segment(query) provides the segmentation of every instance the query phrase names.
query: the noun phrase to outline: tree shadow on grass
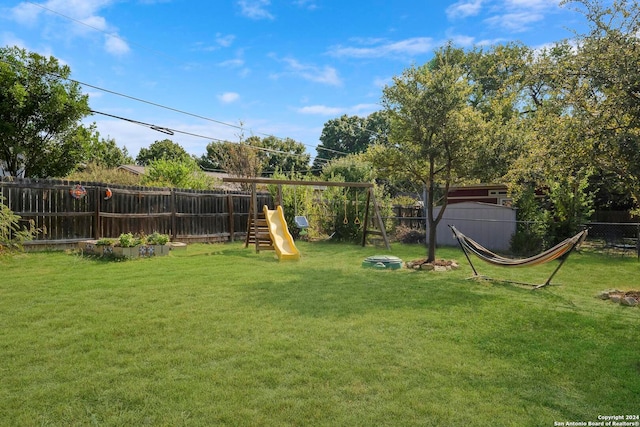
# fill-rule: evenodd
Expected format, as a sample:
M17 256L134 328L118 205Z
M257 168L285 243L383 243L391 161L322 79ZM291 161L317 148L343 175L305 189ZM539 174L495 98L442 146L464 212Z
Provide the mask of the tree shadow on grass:
M312 274L302 274L279 281L271 279L258 284L246 286L246 301L261 307L268 305L279 309L293 311L300 315L316 317L323 316L335 316L340 317L363 314L383 310L414 309L419 310L449 310L454 307L472 307L494 301L496 296L471 292L464 282L455 278L433 277L427 281L422 273L382 271L371 271L365 274L358 272L353 273L334 268L327 267L320 269L316 268Z

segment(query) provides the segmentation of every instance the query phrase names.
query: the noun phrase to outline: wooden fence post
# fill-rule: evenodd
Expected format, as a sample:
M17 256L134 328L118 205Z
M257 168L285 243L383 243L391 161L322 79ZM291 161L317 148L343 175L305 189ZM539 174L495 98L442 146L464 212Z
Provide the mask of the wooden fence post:
M227 196L227 209L229 217L229 234L230 232L229 240L230 242L234 242L234 206L233 195L229 194Z
M174 188L170 188L170 199L171 221L171 228L172 240L176 240L177 235L176 224L176 194Z
M94 190L95 202L95 206L94 229L94 239L97 240L101 237L100 234L100 225L101 217L100 219L101 202L100 204L101 196L101 191L100 186L97 185Z

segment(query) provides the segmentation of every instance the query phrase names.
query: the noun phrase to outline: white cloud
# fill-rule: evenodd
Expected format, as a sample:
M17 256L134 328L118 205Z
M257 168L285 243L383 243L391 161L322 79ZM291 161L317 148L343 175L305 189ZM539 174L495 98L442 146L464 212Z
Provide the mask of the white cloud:
M298 109L297 111L302 114L316 115L331 116L335 116L339 115L344 114L345 109L338 107L330 107L322 105L314 105L310 106L306 106Z
M236 59L232 59L221 62L218 65L225 68L237 68L242 67L245 63L244 59L237 58Z
M310 10L314 10L318 8L317 3L316 5L316 0L296 0L292 2L294 3L293 4L299 7L304 8Z
M26 49L28 45L23 40L15 36L15 34L8 32L2 32L0 35L0 45L5 46L15 46Z
M119 56L130 51L128 44L119 36L117 30L111 27L104 17L99 15L100 10L112 4L115 0L50 0L38 4L23 2L11 9L10 16L17 24L28 26L37 26L43 33L56 34L60 37L64 37L70 40L75 37L91 37L95 31L103 32L106 36L104 46L106 51L113 55Z
M105 50L109 53L116 56L120 56L129 53L130 49L127 43L122 39L118 37L108 35L105 38Z
M384 78L376 77L374 80L373 85L378 88L383 88L392 84L393 82L393 78L391 77Z
M257 20L266 19L273 20L275 17L265 8L270 5L270 0L239 0L238 3L241 9L241 14L251 19Z
M285 58L280 61L287 65L286 70L281 73L272 74L271 78L279 78L283 76L295 76L310 81L325 84L331 86L341 86L342 82L335 68L328 66L321 67L302 63L295 59L291 58Z
M298 113L308 115L337 116L345 114L366 116L381 109L380 105L376 104L359 104L349 107L331 107L323 105L314 105L302 107L296 110Z
M240 94L233 92L225 92L225 93L218 95L218 99L223 103L227 104L232 103L236 101L240 98Z
M470 16L474 16L478 15L480 11L482 6L483 0L460 0L447 8L446 11L447 17L450 19L454 19L465 18Z
M236 37L235 35L223 35L217 32L216 37L216 41L219 46L224 47L228 47L232 44Z
M35 5L28 3L21 3L16 6L10 10L10 18L22 25L32 26L36 24L38 20L39 15L43 10Z
M406 56L414 56L422 54L426 54L433 50L436 44L432 38L424 37L417 37L393 42L379 40L375 45L359 46L335 46L329 52L330 55L338 57L371 58Z
M485 24L515 33L522 32L530 30L530 24L542 21L546 19L548 14L559 9L559 2L556 0L501 0L496 3L492 9L494 15L484 20Z
M494 16L485 20L486 23L492 26L502 28L512 32L523 32L529 30L528 24L540 21L544 19L544 15L540 13L525 12L510 13Z
M475 38L473 36L457 35L453 35L448 38L455 44L453 45L464 47L469 47L473 46L475 42Z

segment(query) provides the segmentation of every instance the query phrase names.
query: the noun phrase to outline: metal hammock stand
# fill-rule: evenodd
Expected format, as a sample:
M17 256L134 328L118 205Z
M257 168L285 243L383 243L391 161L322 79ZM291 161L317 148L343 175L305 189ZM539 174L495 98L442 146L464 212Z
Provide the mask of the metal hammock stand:
M485 277L479 275L470 258L468 253L472 253L482 260L493 265L508 267L517 267L536 266L557 259L561 260L559 264L543 285L535 285L517 282L512 282L531 286L534 286L535 290L549 285L552 279L566 260L571 252L581 244L586 238L588 230L584 230L574 236L563 241L551 248L541 253L528 258L514 259L500 256L490 251L460 232L454 226L449 225L452 231L464 253L474 273L474 277Z

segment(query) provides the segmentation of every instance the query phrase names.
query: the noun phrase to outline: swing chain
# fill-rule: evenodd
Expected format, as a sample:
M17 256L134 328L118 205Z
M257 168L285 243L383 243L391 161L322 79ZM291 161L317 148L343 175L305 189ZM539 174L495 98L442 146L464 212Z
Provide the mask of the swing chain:
M359 218L358 207L359 204L358 191L356 191L355 196L355 215L354 224L356 225L360 225L361 223Z
M347 225L349 222L347 215L347 196L345 196L344 201L344 215L343 224Z

